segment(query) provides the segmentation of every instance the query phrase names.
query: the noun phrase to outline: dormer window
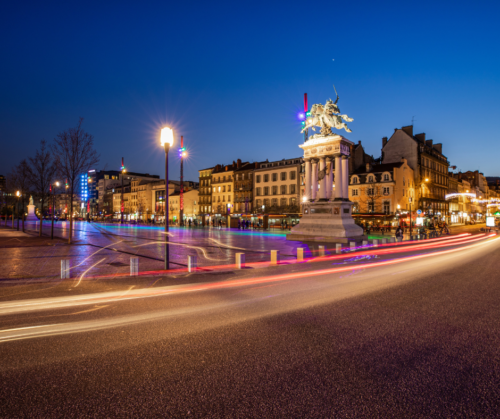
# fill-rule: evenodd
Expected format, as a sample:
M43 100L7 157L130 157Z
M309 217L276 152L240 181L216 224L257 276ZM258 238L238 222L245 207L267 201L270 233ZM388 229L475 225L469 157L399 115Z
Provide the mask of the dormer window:
M383 180L386 181L390 181L390 175L386 173L383 175Z
M374 178L371 174L369 177L368 175L368 182L372 183L373 181L374 183Z
M359 182L358 178L357 176L353 176L352 179L352 184L358 184Z

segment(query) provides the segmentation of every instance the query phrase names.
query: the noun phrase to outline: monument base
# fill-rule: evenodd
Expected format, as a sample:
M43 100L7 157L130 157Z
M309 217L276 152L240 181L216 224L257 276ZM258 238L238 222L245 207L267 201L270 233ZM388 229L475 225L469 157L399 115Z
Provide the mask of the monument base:
M357 243L367 239L367 235L363 235L363 230L360 226L356 225L352 216L352 207L355 203L348 201L332 201L330 202L312 202L303 204L303 215L299 224L292 228L287 235L287 240L295 241L312 242L347 243L355 241Z
M38 221L38 217L35 214L35 205L27 205L28 210L28 214L26 217L25 221Z

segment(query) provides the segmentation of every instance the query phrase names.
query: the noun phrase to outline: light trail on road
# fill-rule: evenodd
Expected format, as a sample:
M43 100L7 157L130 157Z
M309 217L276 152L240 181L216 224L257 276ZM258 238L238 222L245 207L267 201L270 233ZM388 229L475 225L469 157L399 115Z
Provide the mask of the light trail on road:
M126 296L120 295L120 292L111 292L72 297L58 297L45 299L9 302L0 304L0 315L60 308L64 308L92 304L98 304L136 299L141 298L156 297L189 292L212 290L223 288L237 287L296 279L315 276L319 276L366 269L370 269L434 257L469 250L476 247L490 244L499 241L500 237L486 241L481 237L469 241L468 243L483 240L480 242L453 249L443 250L437 252L415 255L391 260L324 269L293 273L263 276L246 279L240 279L194 284L139 289ZM492 234L486 237L490 238L497 235Z

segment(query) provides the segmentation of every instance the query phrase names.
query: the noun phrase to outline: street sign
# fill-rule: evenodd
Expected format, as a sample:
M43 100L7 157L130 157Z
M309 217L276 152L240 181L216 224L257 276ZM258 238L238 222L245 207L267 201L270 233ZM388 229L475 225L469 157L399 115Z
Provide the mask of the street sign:
M422 214L422 210L419 209L416 211L418 215Z
M412 203L412 197L409 197L408 200L409 203Z

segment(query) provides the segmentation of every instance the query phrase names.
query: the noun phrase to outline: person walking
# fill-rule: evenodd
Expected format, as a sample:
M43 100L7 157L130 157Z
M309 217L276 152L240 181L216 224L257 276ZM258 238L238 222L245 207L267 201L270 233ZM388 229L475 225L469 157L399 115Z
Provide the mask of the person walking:
M401 238L402 240L403 236L403 230L401 226L400 227L400 224L396 230L395 235L397 239Z

